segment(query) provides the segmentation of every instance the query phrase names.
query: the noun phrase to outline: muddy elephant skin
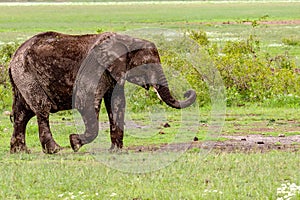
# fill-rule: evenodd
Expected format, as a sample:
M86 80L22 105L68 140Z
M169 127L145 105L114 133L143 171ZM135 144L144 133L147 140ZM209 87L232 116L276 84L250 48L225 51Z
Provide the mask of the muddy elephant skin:
M85 132L81 134L71 134L69 139L73 150L78 151L82 145L89 143L98 136L98 116L101 102L104 98L104 101L110 123L111 149L117 149L122 148L123 144L124 117L125 107L124 84L126 80L148 89L151 85L155 88L162 99L169 106L179 109L189 106L196 100L196 94L192 89L185 93L186 100L178 101L171 96L166 79L162 70L157 49L152 42L124 35L109 32L100 34L80 35L69 35L53 32L45 32L34 36L22 44L14 54L9 67L9 73L14 95L12 110L14 129L10 143L10 153L23 152L28 152L25 140L26 125L33 116L37 116L40 141L44 152L50 154L59 152L61 148L53 139L49 124L49 114L64 110L75 108L79 111L85 124ZM86 99L86 87L95 88L88 93L93 98ZM87 73L83 73L85 69L90 69ZM89 76L99 77L93 79ZM74 93L76 98L74 103Z

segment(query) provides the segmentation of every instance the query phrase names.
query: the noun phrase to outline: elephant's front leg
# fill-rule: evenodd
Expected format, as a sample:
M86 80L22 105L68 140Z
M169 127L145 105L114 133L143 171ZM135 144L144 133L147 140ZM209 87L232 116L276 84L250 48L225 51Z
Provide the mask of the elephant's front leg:
M59 152L61 149L61 147L57 144L53 138L50 130L49 121L49 115L48 113L45 113L41 114L37 114L37 118L39 130L39 136L40 140L44 153L52 154L55 153Z
M104 97L105 104L109 119L110 123L110 133L112 146L111 144L111 151L115 148L121 149L123 146L123 141L124 123L125 107L126 101L125 103L124 87L119 85L117 85L114 89L107 92Z
M81 110L79 111L81 115L85 125L85 132L82 134L71 134L70 137L70 142L71 146L75 153L76 152L82 147L82 146L91 142L98 136L99 127L98 118L99 111L99 107L96 108L96 109L92 106L86 106L86 109ZM91 103L88 105L92 105Z

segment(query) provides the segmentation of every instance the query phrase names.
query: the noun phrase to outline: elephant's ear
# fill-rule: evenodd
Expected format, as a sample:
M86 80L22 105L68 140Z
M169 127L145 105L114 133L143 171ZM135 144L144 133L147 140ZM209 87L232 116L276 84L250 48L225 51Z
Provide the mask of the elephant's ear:
M108 58L109 62L107 64L106 68L107 70L114 79L118 82L125 76L128 62L128 49L126 45L123 41L118 40L118 38L115 38L115 39L110 47L109 47L107 56L111 58Z

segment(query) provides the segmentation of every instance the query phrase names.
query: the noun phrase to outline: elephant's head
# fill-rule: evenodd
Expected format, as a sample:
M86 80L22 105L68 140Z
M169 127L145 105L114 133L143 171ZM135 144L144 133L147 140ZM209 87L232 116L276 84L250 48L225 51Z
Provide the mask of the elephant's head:
M127 47L127 51L126 58L127 56L125 79L130 82L138 85L143 87L148 90L150 86L153 86L162 100L168 105L174 108L181 109L189 106L195 102L196 98L196 94L194 90L188 90L183 96L188 99L181 101L176 100L171 94L168 85L168 83L163 71L158 51L156 47L153 43L146 40L137 39L122 35L122 44Z

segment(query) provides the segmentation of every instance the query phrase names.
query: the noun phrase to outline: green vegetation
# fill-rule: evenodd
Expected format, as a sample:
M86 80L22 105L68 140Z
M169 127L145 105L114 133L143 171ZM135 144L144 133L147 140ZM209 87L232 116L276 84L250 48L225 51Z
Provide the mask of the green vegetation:
M112 169L99 161L96 154L89 153L93 145L109 145L109 130L106 113L103 108L100 116L101 128L98 138L100 142L84 146L79 153L72 153L68 139L69 134L82 131L70 111L51 115L50 123L54 138L65 149L57 155L46 155L42 153L38 135L38 130L35 117L30 121L27 128L26 142L32 153L11 155L9 151L9 143L13 128L8 116L4 115L3 111L9 110L12 102L11 91L7 69L10 58L17 47L29 37L39 32L51 30L76 34L109 31L123 31L136 28L155 27L176 30L184 34L186 40L193 39L215 67L219 70L224 82L228 107L226 113L222 113L217 125L223 126L222 132L214 133L214 122L211 106L210 90L207 78L193 67L180 52L186 50L184 45L174 42L171 49L167 40L159 40L157 43L171 89L176 97L181 98L184 91L190 86L197 91L198 104L183 111L179 111L168 108L158 100L154 91L147 91L131 84L126 84L127 100L126 127L124 141L124 146L134 149L142 145L154 148L165 143L180 142L191 142L195 136L202 142L209 140L220 142L226 140L228 135L241 135L288 136L299 135L300 65L299 24L293 24L290 20L300 20L300 2L239 2L233 3L196 2L192 3L109 4L47 5L24 6L18 5L12 6L0 5L0 162L0 199L171 199L274 199L285 196L277 191L290 192L288 186L294 185L299 186L299 148L295 152L274 150L260 154L253 150L248 153L219 151L208 152L202 149L196 148L190 150L168 166L158 171L142 174L126 173ZM110 155L116 162L127 156L127 153ZM128 160L141 165L145 165L144 161ZM294 199L300 199L300 191L295 194ZM169 123L171 127L164 127L164 123ZM274 144L281 147L281 141ZM291 145L298 146L299 142L295 142Z
M39 155L1 155L0 176L1 182L0 184L1 188L0 197L3 199L193 199L197 200L216 199L276 199L277 195L277 188L280 188L282 183L297 183L299 180L299 173L295 173L299 166L299 163L295 162L296 153L276 152L272 152L267 154L208 154L206 157L196 153L189 153L185 155L171 165L160 171L144 174L133 174L123 173L106 167L102 164L96 161L93 156L89 155L75 154L66 154L53 156Z
M298 46L300 46L300 37L294 36L289 37L291 38L283 38L282 41L285 45Z
M257 20L264 16L268 16L267 20L292 20L300 18L299 10L300 6L300 2L280 2L264 3L260 2L234 3L217 3L205 2L185 4L175 4L171 2L162 4L124 4L118 5L114 4L110 5L85 4L73 5L51 5L17 6L0 6L0 11L1 15L0 22L0 41L7 42L13 41L17 38L23 39L36 33L42 31L53 30L71 33L94 33L96 30L101 29L108 31L114 30L119 31L127 30L135 28L156 27L187 29L203 27L205 31L209 31L221 37L241 37L248 33L248 25L243 24L242 21ZM262 37L268 41L272 42L284 34L296 34L300 31L295 25L293 30L289 29L292 25L289 24L277 26L271 25L271 29L266 36L263 25L260 32Z
M0 129L1 133L0 142L0 172L1 186L0 199L62 199L74 197L76 199L132 199L136 198L145 199L241 199L277 199L277 189L284 183L294 183L299 185L299 152L291 152L273 151L266 153L250 153L246 154L240 153L213 152L208 153L204 150L192 150L184 154L176 161L162 170L144 174L134 174L117 171L106 166L98 160L95 154L84 153L92 146L88 145L78 153L72 153L68 143L68 135L76 131L71 116L51 115L51 125L55 139L66 149L56 155L46 155L42 153L37 134L36 119L31 120L28 126L27 139L28 146L31 150L32 154L25 154L9 155L9 140L12 130L8 117L0 116ZM295 130L299 129L299 124L294 123L300 121L300 115L297 109L287 108L264 108L252 106L245 108L232 108L227 111L227 119L222 134L229 135L241 133L250 134L249 130L254 134L275 134L281 133L288 128L291 132L283 132L287 135L293 134L291 127ZM172 132L177 129L174 121L169 122L172 127L163 129L166 134L158 135L159 129L151 129L157 134L151 135L152 143L159 142L163 143L172 137ZM140 145L141 139L133 137L128 129L125 138L125 146ZM143 116L147 113L131 113L131 117L137 123L149 123ZM210 122L210 111L202 108L200 122L206 124ZM199 138L205 134L207 128L203 125L199 127ZM107 136L108 127L104 127L100 134ZM108 121L104 113L100 116L101 122ZM121 154L113 157L118 160L127 154ZM258 131L259 128L264 128L267 132ZM141 161L140 166L145 165ZM160 139L154 138L159 135Z
M18 46L18 44L14 43L10 43L0 46L0 110L3 111L4 109L8 109L11 106L12 102L12 97L11 86L9 82L8 68L8 64L10 60L12 55Z
M262 102L282 96L286 96L298 99L300 86L299 83L300 77L297 71L297 67L294 59L290 57L287 53L283 55L278 55L274 57L267 53L260 51L260 41L255 39L251 34L248 39L237 41L233 41L226 42L221 52L221 56L214 54L212 58L215 62L220 72L227 90L227 100L228 105L237 104L241 104L249 102ZM300 104L294 102L296 106ZM290 103L288 100L286 104Z

